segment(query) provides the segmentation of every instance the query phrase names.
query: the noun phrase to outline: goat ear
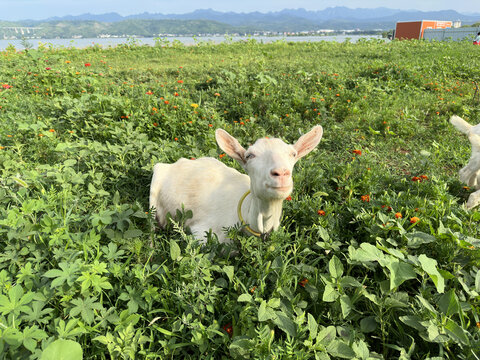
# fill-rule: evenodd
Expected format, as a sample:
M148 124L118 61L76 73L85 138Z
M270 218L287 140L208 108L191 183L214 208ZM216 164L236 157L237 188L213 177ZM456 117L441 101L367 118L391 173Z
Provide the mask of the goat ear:
M245 159L244 155L246 151L241 145L236 138L232 136L226 131L221 129L217 129L215 133L216 140L221 149L232 158L240 162L242 165L245 164Z
M300 137L296 143L293 146L297 152L297 158L300 158L306 155L314 149L319 143L321 139L323 134L323 129L321 125L316 126L307 133Z

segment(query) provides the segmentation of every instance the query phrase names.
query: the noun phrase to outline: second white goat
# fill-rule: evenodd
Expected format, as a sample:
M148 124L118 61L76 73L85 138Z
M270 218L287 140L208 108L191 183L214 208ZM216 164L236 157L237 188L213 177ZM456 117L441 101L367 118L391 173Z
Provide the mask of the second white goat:
M239 162L248 175L243 174L213 158L202 158L195 160L180 159L172 164L159 163L155 165L150 190L150 208L155 208L157 222L163 227L167 224L167 213L174 215L177 209L191 210L194 216L185 223L194 236L200 239L210 230L217 235L220 242L228 242L225 232L226 228L241 224L247 233L259 236L277 229L280 223L283 200L291 194L293 187L292 172L295 163L315 148L322 138L323 130L321 126L315 126L312 130L300 137L294 145L290 145L277 138L262 138L246 149L241 146L237 139L221 129L216 130L216 140L221 149L228 155Z
M476 189L480 189L480 124L473 126L458 116L455 115L450 118L450 123L461 132L467 135L472 147L472 151L470 159L466 166L460 170L459 174L460 176L460 180L468 186L473 187ZM476 190L478 191L471 193L465 207L470 210L480 204L480 190Z

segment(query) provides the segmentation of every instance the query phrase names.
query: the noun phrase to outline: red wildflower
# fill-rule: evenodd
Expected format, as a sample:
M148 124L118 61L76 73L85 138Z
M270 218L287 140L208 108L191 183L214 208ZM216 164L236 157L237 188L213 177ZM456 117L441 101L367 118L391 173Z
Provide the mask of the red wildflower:
M428 180L428 176L426 175L420 175L420 178L423 180Z
M413 176L411 180L413 181L420 182L423 180L420 178L420 177L414 176L414 178Z
M231 337L233 334L233 327L231 323L229 323L223 326L223 330L227 332L227 334Z
M86 67L90 67L91 65L91 63L85 63L84 66Z
M146 95L153 95L153 92L152 91L148 91L147 90Z
M327 213L323 210L318 210L317 213L319 216L325 216L326 214Z
M362 201L366 202L370 202L370 196L368 195L362 195L361 198Z
M2 87L5 89L9 89L13 86L7 84L3 84Z
M352 152L357 155L362 155L362 151L360 150L353 150Z
M51 70L51 68L50 67L46 67L45 70Z
M308 280L309 279L306 278L302 279L300 282L299 280L299 285L303 287L305 287L308 282Z

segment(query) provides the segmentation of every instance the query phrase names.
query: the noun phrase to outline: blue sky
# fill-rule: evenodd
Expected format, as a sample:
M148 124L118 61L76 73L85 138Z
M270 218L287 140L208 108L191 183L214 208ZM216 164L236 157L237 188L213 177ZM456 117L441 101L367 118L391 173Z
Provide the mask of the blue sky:
M396 9L439 10L452 9L462 13L480 13L480 0L404 0L400 1L382 0L290 0L244 0L240 1L224 0L119 0L0 0L0 20L43 19L54 16L75 15L86 13L98 14L110 12L116 12L124 16L143 12L158 13L187 13L197 9L204 9L211 8L218 11L224 11L246 12L257 11L264 12L281 10L287 8L304 8L308 10L319 10L334 6L344 6L352 8L365 8L386 7Z

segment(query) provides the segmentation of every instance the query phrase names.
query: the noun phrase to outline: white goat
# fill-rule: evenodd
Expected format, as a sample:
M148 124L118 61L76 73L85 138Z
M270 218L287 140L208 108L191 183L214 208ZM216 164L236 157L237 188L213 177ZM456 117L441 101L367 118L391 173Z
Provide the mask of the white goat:
M476 189L480 189L480 124L473 126L461 118L455 115L450 118L450 123L461 132L467 135L472 147L472 151L470 159L467 165L459 171L461 181ZM467 209L471 209L477 206L480 202L480 190L477 191L470 194L469 198L465 206Z
M183 205L186 210L192 210L194 216L185 223L195 237L200 238L211 229L217 235L220 242L229 242L224 232L226 228L241 223L245 232L258 236L279 228L283 200L292 192L293 186L292 173L295 162L315 148L321 140L323 130L321 126L315 126L312 130L300 137L294 145L289 145L276 138L261 138L246 150L241 146L238 140L223 130L217 129L215 134L218 145L228 155L239 162L248 175L245 175L213 158L202 158L195 160L180 159L172 164L157 163L154 167L154 171L150 189L150 208L156 208L156 218L160 226L165 227L167 220L167 213L174 215Z

